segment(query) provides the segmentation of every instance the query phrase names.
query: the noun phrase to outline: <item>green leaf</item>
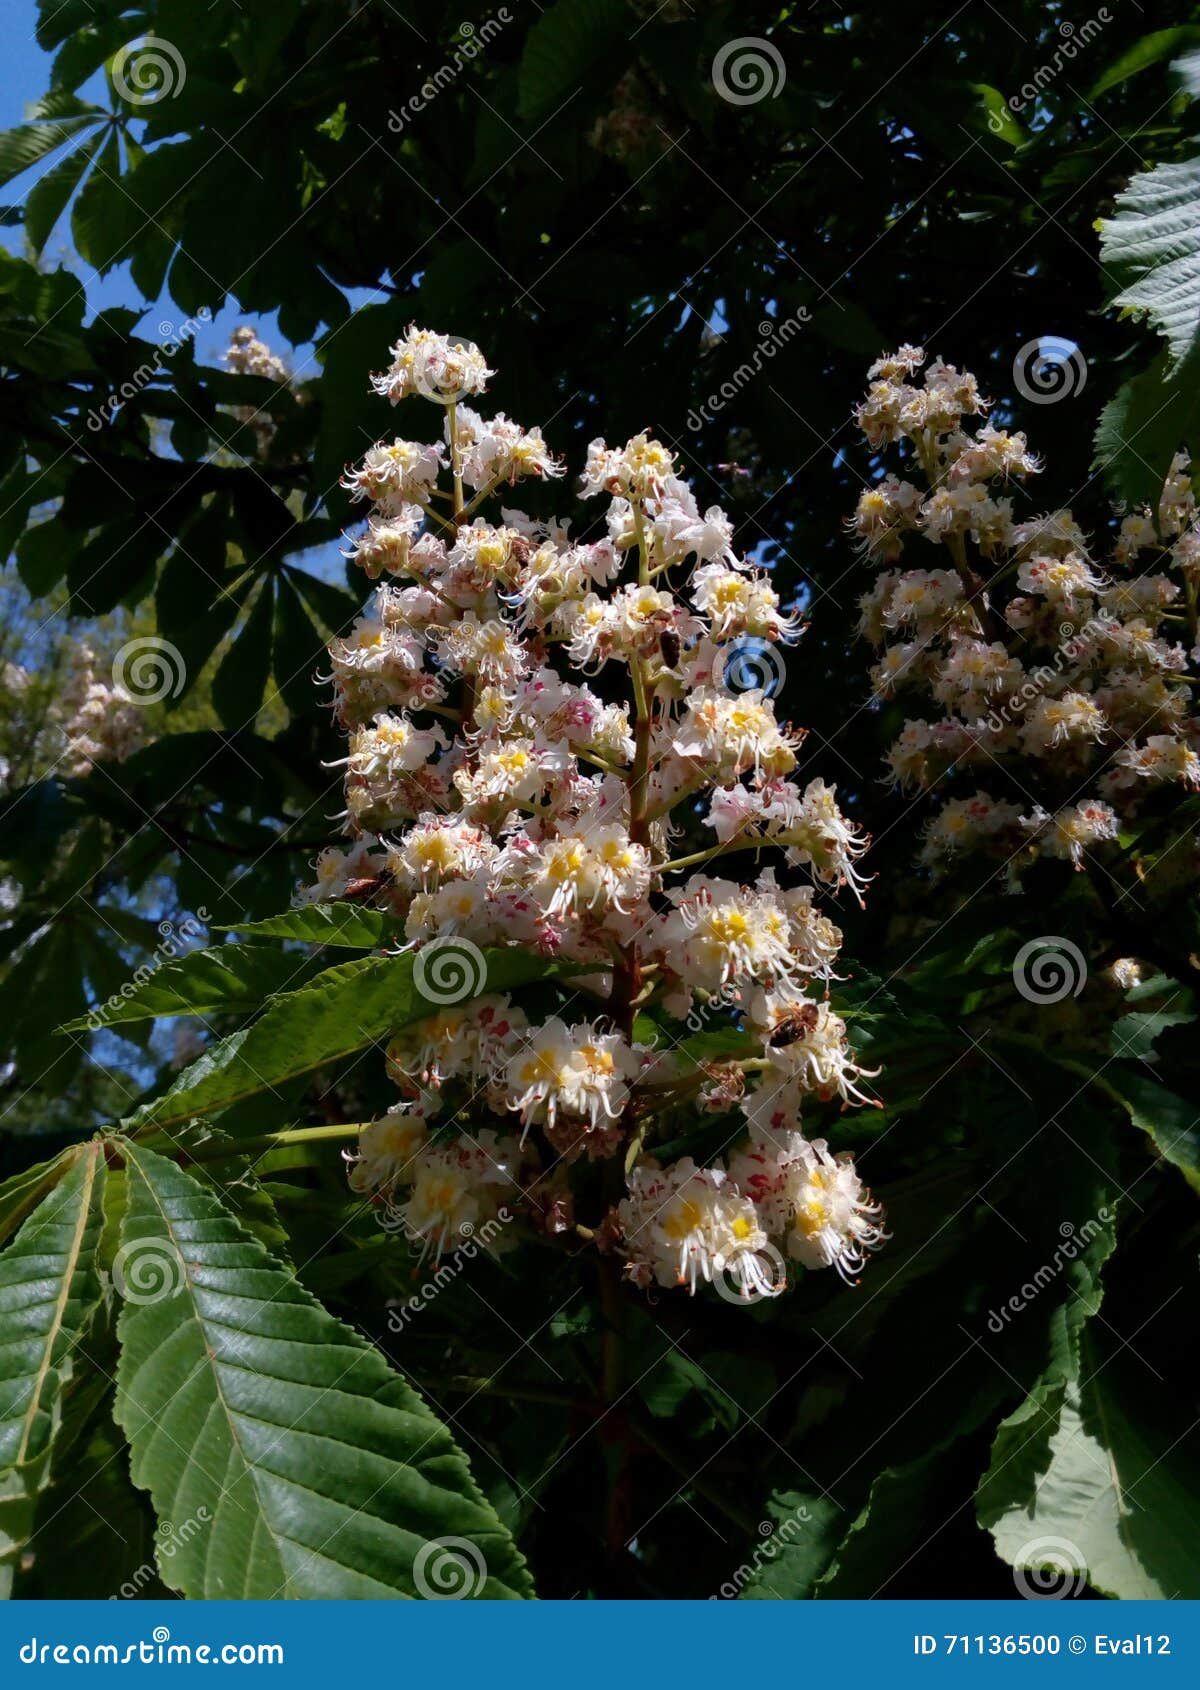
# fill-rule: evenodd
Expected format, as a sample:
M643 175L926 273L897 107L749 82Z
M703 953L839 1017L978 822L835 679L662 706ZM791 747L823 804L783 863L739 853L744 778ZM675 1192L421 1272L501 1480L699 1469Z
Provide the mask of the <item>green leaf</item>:
M102 1199L105 1165L101 1146L92 1143L24 1224L0 1264L0 1589L10 1585L14 1564L32 1531L37 1498L48 1485L53 1444L61 1420L64 1389L72 1374L74 1351L100 1299L100 1282L94 1266L102 1223Z
M311 714L317 706L319 696L315 677L319 661L325 655L325 641L313 624L287 576L281 575L277 588L271 662L276 691L292 715Z
M258 1021L217 1044L186 1071L166 1093L137 1111L126 1124L131 1131L165 1127L201 1114L210 1114L294 1075L311 1072L389 1036L395 1030L445 1007L423 993L414 975L415 955L360 958L331 968L304 989L277 997ZM464 993L459 1003L487 992L507 992L518 986L569 972L572 965L555 965L519 949L485 950L476 990Z
M1156 504L1172 459L1182 444L1200 440L1200 348L1168 375L1169 354L1164 350L1142 373L1124 382L1102 410L1094 441L1093 469L1103 473L1115 493L1132 505Z
M71 536L61 523L53 518L25 529L17 541L15 548L18 572L23 583L33 597L40 598L49 593L65 574L70 554Z
M99 274L103 274L128 253L122 229L129 202L120 185L121 163L119 142L115 128L96 158L95 166L75 201L72 212L71 227L74 244L81 257Z
M468 1593L492 1599L531 1596L530 1576L510 1537L475 1485L463 1456L418 1396L357 1333L334 1319L184 1171L143 1148L128 1147L131 1190L122 1246L131 1267L139 1251L168 1270L163 1294L152 1301L126 1302L121 1312L116 1418L129 1436L134 1482L150 1491L158 1515L176 1522L207 1512L206 1530L179 1546L162 1575L191 1598L421 1598L454 1554ZM448 1549L426 1547L447 1539L459 1540Z
M34 253L40 256L54 228L80 182L89 162L95 155L104 137L104 130L97 130L41 177L29 194L25 206L25 231Z
M253 607L243 627L221 660L212 681L212 698L223 725L235 732L251 727L261 707L271 662L273 606L274 593L272 580L264 581Z
M1011 146L1019 146L1025 139L1024 132L1007 100L999 90L988 84L976 83L971 85L979 100L979 111L983 124L990 132Z
M4 1242L46 1196L62 1179L81 1154L81 1146L70 1146L53 1159L39 1163L8 1178L0 1186L0 1243Z
M1152 32L1142 37L1103 71L1087 95L1089 103L1094 101L1104 93L1145 69L1177 54L1182 48L1194 44L1200 36L1200 31L1194 26L1184 25Z
M797 1600L809 1597L818 1578L825 1572L845 1531L845 1512L830 1496L813 1493L785 1492L774 1494L767 1505L775 1529L749 1552L746 1562L736 1570L731 1581L740 1597L749 1600ZM727 1587L722 1585L719 1595L727 1595Z
M542 121L584 85L603 78L618 56L628 53L628 15L621 0L555 0L529 31L519 71L518 110L526 124Z
M1158 1393L1148 1389L1145 1368L1112 1345L1105 1352L1088 1330L1081 1345L1081 1379L1070 1384L1049 1447L1049 1461L1025 1507L1012 1508L991 1525L997 1551L1017 1569L1058 1575L1077 1589L1085 1582L1093 1589L1122 1600L1200 1597L1200 1558L1194 1525L1200 1502L1200 1475L1188 1434L1190 1417L1171 1412ZM1036 1593L1040 1582L1033 1576L1029 1582Z
M14 1594L20 1600L170 1599L173 1593L159 1580L154 1566L155 1547L162 1544L169 1558L173 1553L174 1532L157 1535L148 1498L129 1483L124 1438L111 1421L111 1403L103 1405L78 1450L58 1453L54 1480L43 1507L45 1550L40 1532L32 1539L33 1566L20 1574ZM59 1544L70 1544L70 1554L56 1550Z
M195 951L177 960L134 972L123 990L85 1016L77 1018L60 1029L64 1033L94 1031L101 1027L183 1014L242 1013L261 1008L266 1000L296 984L310 966L310 959L263 946L224 945Z
M396 933L397 921L385 912L361 908L351 903L335 902L308 905L264 920L218 927L218 931L250 936L275 937L359 949L373 949L383 944Z
M1179 1169L1194 1190L1200 1191L1200 1110L1139 1069L1116 1063L1105 1070L1104 1077L1120 1101L1129 1111L1133 1124L1148 1134L1163 1158Z
M72 137L109 115L98 108L84 106L74 100L74 113L52 120L31 122L0 132L0 186L5 184Z
M1080 1374L1080 1337L1087 1320L1098 1310L1102 1298L1101 1269L1115 1246L1114 1214L1102 1204L1076 1231L1073 1222L1055 1251L1022 1287L1013 1287L1019 1308L998 1312L1000 1321L1022 1313L1048 1286L1062 1282L1062 1297L1051 1312L1046 1343L1048 1360L1019 1406L998 1425L989 1466L976 1492L976 1511L980 1524L990 1529L1009 1513L1025 1507L1049 1458L1050 1448L1068 1392Z
M1172 364L1179 364L1195 346L1200 314L1200 157L1178 163L1168 162L1136 175L1116 198L1116 214L1101 223L1100 263L1126 279L1111 303L1146 318L1166 339Z

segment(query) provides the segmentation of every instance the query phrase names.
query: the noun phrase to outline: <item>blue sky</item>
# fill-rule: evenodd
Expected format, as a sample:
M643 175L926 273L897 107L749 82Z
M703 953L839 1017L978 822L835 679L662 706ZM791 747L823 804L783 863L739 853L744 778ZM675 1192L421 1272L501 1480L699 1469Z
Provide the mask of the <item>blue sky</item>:
M4 53L0 57L0 128L8 128L25 120L27 106L47 88L52 57L41 49L35 38L37 0L2 0L2 15L5 32ZM42 256L48 267L64 266L77 274L85 285L90 315L109 306L150 309L160 302L145 302L130 278L127 265L119 265L102 278L81 261L71 246L69 211L62 218ZM216 364L228 343L231 329L244 319L236 305L227 305L196 336L196 353L201 363ZM295 348L282 343L273 315L252 319L266 340L286 355L292 368L302 375L312 347ZM0 192L3 203L22 203L45 169L52 168L62 154L56 152ZM107 107L109 99L103 74L99 73L80 89L81 95ZM24 251L24 235L19 228L0 229L0 244L14 253ZM165 296L154 316L176 320L181 313ZM147 330L148 338L156 338L152 324Z
M36 42L37 0L1 0L6 47L0 58L0 128L8 128L25 121L28 106L46 91L52 58ZM158 301L145 301L130 277L128 265L118 265L102 278L82 261L71 245L69 209L59 222L42 256L47 268L66 267L79 276L86 290L89 318L98 311L114 306L145 310L147 314L139 331L152 341L158 340L157 326L160 321L179 322L184 315L165 293ZM299 377L314 373L312 345L294 346L281 336L274 313L246 318L235 303L229 303L198 329L195 338L196 356L202 364L219 365L233 328L247 319ZM53 166L63 154L56 152L0 191L0 203L22 204L42 173ZM304 568L331 579L341 579L343 565L337 542L303 555ZM99 73L79 90L81 95L107 107L111 102L103 73ZM22 228L0 228L0 245L17 254L26 250ZM366 290L350 299L354 306L376 297Z

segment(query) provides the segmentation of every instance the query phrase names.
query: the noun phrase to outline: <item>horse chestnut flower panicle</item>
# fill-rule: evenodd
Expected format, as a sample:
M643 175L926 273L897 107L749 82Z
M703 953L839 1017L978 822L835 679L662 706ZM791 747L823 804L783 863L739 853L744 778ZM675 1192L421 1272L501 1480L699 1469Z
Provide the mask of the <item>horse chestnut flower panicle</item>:
M1118 527L1107 568L1098 563L1070 510L1014 522L1012 485L1041 469L1022 435L973 423L990 408L973 379L907 345L873 365L857 419L875 453L894 446L907 462L864 491L848 524L868 562L885 567L861 601L860 633L881 652L871 676L878 697L930 699L941 717L913 715L886 756L894 783L911 791L942 789L957 774L978 788L970 798L947 794L927 825L922 861L939 873L964 855L989 854L1011 864L1011 873L1037 856L1064 858L1080 870L1159 786L1200 789L1200 727L1184 672L1198 660L1196 610L1200 571L1200 536L1189 459L1176 456L1156 508L1127 514ZM895 567L916 538L935 544L952 567L928 570ZM999 780L1025 802L993 796L986 788ZM1177 635L1187 629L1193 649L1189 658ZM1041 793L1058 793L1057 802L1042 804Z
M349 1182L421 1251L448 1252L469 1234L488 1250L510 1247L521 1229L487 1224L502 1214L546 1230L545 1215L589 1217L571 1232L619 1253L632 1283L697 1286L720 1274L747 1300L782 1290L788 1265L851 1272L883 1240L879 1211L846 1157L835 1160L800 1131L801 1115L820 1102L873 1103L829 995L842 933L813 903L817 886L862 896L864 840L823 780L795 781L797 734L775 716L775 673L755 674L756 654L801 632L766 576L734 553L732 523L717 506L701 512L668 446L643 433L621 446L591 443L581 493L609 501L600 537L572 539L565 523L509 508L516 483L562 476L540 431L469 409L492 374L479 350L412 327L373 386L394 402L419 394L440 408L443 439L430 444L399 439L373 445L343 483L370 511L349 553L378 586L371 610L330 647L335 718L347 734L345 848L323 852L304 900L355 896L396 916L436 1012L395 1032L387 1055L399 1102L362 1132ZM540 1016L488 987L485 947L515 947L557 961L558 1002ZM705 1069L671 1055L672 1024L697 1015L736 1019L736 1058ZM656 1147L694 1119L728 1109L730 1158L698 1167L686 1154L664 1164ZM457 947L462 989L449 995L437 966ZM804 872L811 884L780 884L776 870ZM495 496L505 500L495 524L483 512Z

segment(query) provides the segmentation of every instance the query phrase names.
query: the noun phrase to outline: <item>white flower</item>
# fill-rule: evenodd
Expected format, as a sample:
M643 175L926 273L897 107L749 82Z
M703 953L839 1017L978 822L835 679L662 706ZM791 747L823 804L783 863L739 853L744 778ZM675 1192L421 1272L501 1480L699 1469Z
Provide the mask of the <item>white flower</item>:
M482 621L472 612L435 633L435 640L439 656L445 664L463 674L477 675L487 682L499 685L509 684L518 679L528 670L528 659L518 636L498 617Z
M389 444L376 444L369 449L358 469L345 471L341 484L355 500L368 499L378 505L389 518L400 521L405 507L413 503L421 504L427 497L443 464L441 446L396 440Z
M384 871L387 859L383 853L372 849L376 841L366 837L345 850L335 847L328 847L320 853L315 863L316 883L300 892L298 902L309 903L343 898L352 882L372 879Z
M663 963L689 986L716 993L731 982L749 979L766 981L803 972L804 960L792 952L789 914L777 892L757 892L730 882L697 875L668 894L676 909L662 920L657 945Z
M628 1178L629 1191L617 1210L628 1275L640 1285L686 1286L693 1295L699 1280L710 1282L715 1275L727 1270L746 1297L773 1293L782 1288L773 1283L757 1255L769 1242L753 1203L730 1186L721 1168L697 1168L691 1158L684 1158L665 1170L650 1161L637 1165Z
M423 1112L408 1102L394 1106L382 1117L366 1125L360 1132L356 1154L347 1154L349 1166L348 1181L352 1190L363 1195L378 1192L388 1197L397 1185L410 1183L415 1176L418 1156L429 1142L429 1130Z
M463 456L463 474L468 485L474 488L501 481L512 483L525 476L556 478L564 474L564 468L551 454L539 428L526 430L500 413L486 422L476 419L469 448Z
M1022 740L1024 747L1031 755L1044 756L1053 748L1061 745L1102 740L1107 727L1103 712L1090 695L1070 689L1057 698L1040 698L1029 713L1023 729Z
M1094 799L1061 809L1052 817L1039 808L1028 818L1022 819L1022 825L1037 841L1046 854L1071 861L1078 870L1082 868L1084 854L1090 846L1115 838L1119 831L1119 820L1110 806Z
M421 1246L422 1257L431 1250L438 1256L479 1235L484 1224L497 1218L504 1198L515 1190L515 1173L519 1163L519 1150L514 1140L485 1129L474 1138L464 1135L452 1141L431 1146L419 1155L412 1171L412 1183L407 1200L395 1208L395 1222L412 1242Z
M994 800L985 792L976 792L970 799L952 799L926 827L922 861L933 864L946 857L973 850L1012 835L1020 822L1020 807L1012 803Z
M1200 756L1183 740L1167 734L1150 735L1142 745L1125 748L1116 754L1116 763L1140 779L1154 785L1177 781L1194 788L1200 787Z
M845 1102L868 1105L876 1102L855 1084L860 1078L873 1078L880 1071L865 1069L854 1060L844 1020L835 1013L827 1001L815 1002L788 987L756 997L753 1011L760 1026L765 1023L771 1027L765 1038L770 1066L763 1075L760 1089L768 1094L780 1085L796 1084L803 1092L813 1092L824 1101L838 1095Z
M560 1114L582 1118L594 1129L620 1118L629 1096L629 1084L638 1071L639 1060L618 1032L599 1033L593 1024L585 1022L569 1027L556 1016L529 1034L524 1048L510 1059L507 1070L508 1106L519 1113L526 1133L531 1124L543 1122L553 1126Z
M403 338L390 348L392 363L388 371L371 377L374 390L395 404L412 394L445 401L483 392L492 373L479 350L471 343L452 341L446 336L410 325Z
M876 486L865 488L859 497L854 515L848 521L848 527L861 538L865 554L874 560L892 563L899 558L903 549L903 534L916 528L923 495L915 485L888 474Z
M1018 571L1017 585L1025 591L1044 595L1056 601L1069 601L1079 596L1099 593L1107 586L1105 579L1095 571L1084 556L1074 550L1048 556L1035 555L1022 563Z
M784 776L795 767L794 737L789 737L776 722L772 701L762 689L755 688L736 694L701 687L685 699L683 719L671 738L670 746L677 756L700 763L709 779L724 785L750 769L764 776Z
M796 638L798 618L780 612L778 595L764 580L720 563L710 563L697 570L692 579L692 601L709 619L713 633L719 639L727 639L739 634L749 634L772 640L790 640Z
M645 898L651 879L650 856L646 848L631 841L624 826L610 825L579 833L568 833L549 840L537 849L526 869L528 889L548 915L575 914L614 907L626 912Z

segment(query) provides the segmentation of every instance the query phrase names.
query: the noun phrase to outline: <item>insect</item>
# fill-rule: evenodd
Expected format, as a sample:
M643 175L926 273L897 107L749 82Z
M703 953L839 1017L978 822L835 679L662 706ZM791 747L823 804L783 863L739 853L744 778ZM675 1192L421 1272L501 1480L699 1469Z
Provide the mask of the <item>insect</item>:
M815 1005L806 1002L780 1020L772 1030L767 1041L770 1048L782 1048L797 1042L816 1026L818 1018L818 1011Z
M391 875L385 871L377 875L349 880L342 895L345 901L364 902L375 894L388 888L391 884Z
M661 631L659 639L660 652L665 666L669 669L674 669L679 661L681 650L681 644L679 635L674 629L668 628Z

